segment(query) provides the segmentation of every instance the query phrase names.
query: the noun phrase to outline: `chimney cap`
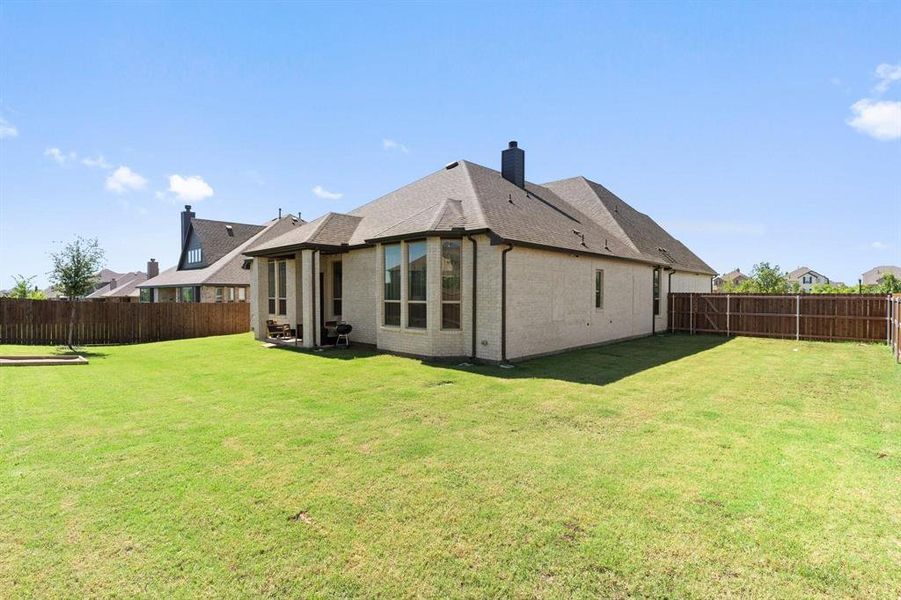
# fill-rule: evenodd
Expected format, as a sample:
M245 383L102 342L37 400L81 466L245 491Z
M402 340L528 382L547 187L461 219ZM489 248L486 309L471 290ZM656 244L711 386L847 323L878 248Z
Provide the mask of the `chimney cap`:
M515 140L510 140L508 146L510 148L517 148L518 146L518 142Z
M186 211L190 211L191 209L191 205L185 205L185 209Z

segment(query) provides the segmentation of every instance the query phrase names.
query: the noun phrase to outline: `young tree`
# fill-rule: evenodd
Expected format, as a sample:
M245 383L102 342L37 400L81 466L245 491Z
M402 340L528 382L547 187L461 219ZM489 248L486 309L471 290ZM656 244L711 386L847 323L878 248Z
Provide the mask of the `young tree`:
M74 241L67 244L61 251L51 254L53 269L50 275L51 282L56 290L66 297L70 304L70 316L67 340L67 345L72 348L76 311L75 302L92 291L96 282L96 273L102 266L105 256L104 252L99 246L97 239L85 239L78 236Z
M887 294L896 293L901 293L901 280L892 273L887 273L882 278L882 280L878 287L878 292Z
M771 266L768 262L762 262L754 265L751 274L751 279L755 292L762 293L782 294L789 292L789 284L785 273L783 273L778 265Z
M30 285L36 276L26 277L22 275L12 276L15 284L11 290L7 293L7 297L19 299L28 299L41 300L46 299L44 293L35 286Z

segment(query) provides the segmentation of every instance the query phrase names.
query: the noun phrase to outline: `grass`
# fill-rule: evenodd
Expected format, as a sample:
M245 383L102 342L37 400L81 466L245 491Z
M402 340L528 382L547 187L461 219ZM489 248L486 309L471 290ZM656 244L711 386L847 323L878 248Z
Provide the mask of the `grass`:
M532 361L514 368L441 366L363 351L310 354L264 348L244 335L95 349L87 367L0 368L0 597L164 596L495 597L898 597L901 592L901 435L901 371L883 346L677 336L641 340Z

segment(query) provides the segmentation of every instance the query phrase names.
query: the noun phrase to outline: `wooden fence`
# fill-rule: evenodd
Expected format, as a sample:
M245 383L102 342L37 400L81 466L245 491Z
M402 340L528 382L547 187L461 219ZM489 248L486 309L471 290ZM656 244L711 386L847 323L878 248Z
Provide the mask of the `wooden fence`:
M74 335L74 343L79 345L98 344L126 344L239 333L250 331L250 308L248 303L115 303L75 302L77 324ZM71 303L64 301L0 299L0 343L19 344L66 344Z
M778 295L676 293L669 294L669 330L696 333L710 333L812 340L890 342L890 297L885 295L842 295L820 294Z
M893 353L897 361L901 364L901 293L894 294L890 300L890 337L889 341L892 347Z

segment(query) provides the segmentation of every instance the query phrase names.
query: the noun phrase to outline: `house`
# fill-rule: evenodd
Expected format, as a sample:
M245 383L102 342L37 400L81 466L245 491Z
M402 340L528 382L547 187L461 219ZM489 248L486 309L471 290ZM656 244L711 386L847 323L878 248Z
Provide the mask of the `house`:
M740 272L740 268L737 268L732 271L716 277L713 280L713 285L714 291L720 291L726 284L733 286L741 284L742 282L750 279L750 277Z
M885 275L890 274L901 280L901 267L895 266L886 265L874 267L861 275L861 282L865 285L878 285L882 284Z
M250 283L250 273L242 268L243 252L252 244L265 242L300 226L303 222L291 215L281 216L262 225L210 220L197 218L189 204L181 214L181 249L177 265L137 285L141 302L246 302Z
M94 275L94 283L92 293L108 287L113 280L121 280L127 276L132 275L131 273L119 273L107 268L103 268ZM66 299L63 295L52 286L49 286L42 291L47 299L56 300ZM86 298L91 296L90 293Z
M797 283L804 292L810 292L814 285L821 284L826 284L830 283L830 279L824 275L813 270L808 267L801 266L787 274L787 279L790 284Z
M136 287L148 279L148 274L155 268L158 274L158 264L152 259L148 264L148 272L146 273L138 271L130 273L118 274L118 277L114 277L104 286L100 287L84 298L87 300L98 302L139 302L139 291Z
M267 322L273 320L297 330L298 344L309 349L326 343L342 320L352 326L351 340L396 353L428 357L467 357L472 360L502 362L651 334L666 328L668 291L709 291L715 271L653 221L595 182L579 177L537 185L525 180L525 152L512 141L502 153L500 172L462 159L346 214L332 212L272 239L253 244L245 253L251 260L251 323L258 339L267 339Z

